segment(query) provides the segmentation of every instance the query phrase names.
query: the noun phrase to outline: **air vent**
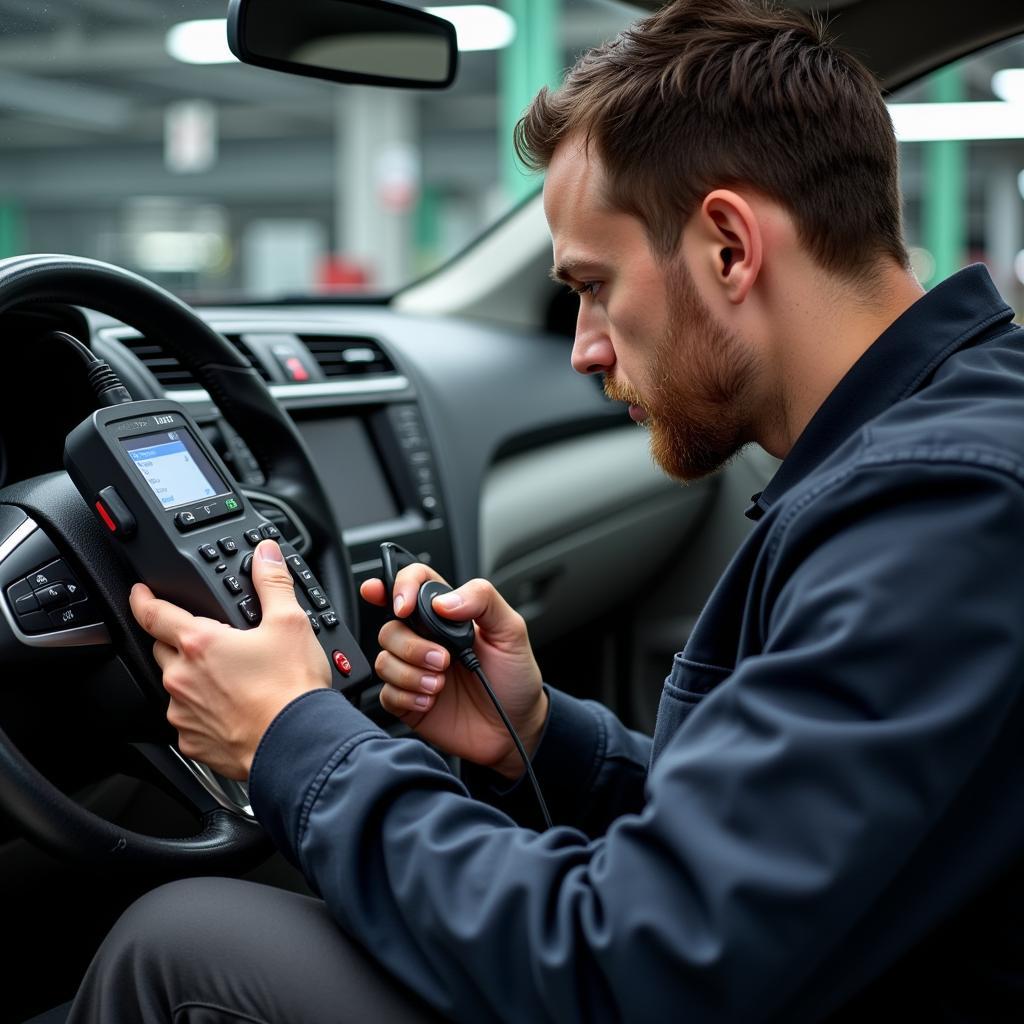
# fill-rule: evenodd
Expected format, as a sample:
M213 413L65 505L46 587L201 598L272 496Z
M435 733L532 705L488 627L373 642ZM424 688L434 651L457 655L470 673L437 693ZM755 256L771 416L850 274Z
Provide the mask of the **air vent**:
M344 336L300 335L300 339L308 348L327 378L332 379L361 376L393 374L396 370L376 340L364 337Z
M191 371L185 368L178 359L157 342L140 335L121 336L117 339L137 357L154 375L163 388L168 390L199 387L198 383ZM269 381L269 376L264 368L253 360L251 354L237 335L227 335L228 339L254 364L264 381Z

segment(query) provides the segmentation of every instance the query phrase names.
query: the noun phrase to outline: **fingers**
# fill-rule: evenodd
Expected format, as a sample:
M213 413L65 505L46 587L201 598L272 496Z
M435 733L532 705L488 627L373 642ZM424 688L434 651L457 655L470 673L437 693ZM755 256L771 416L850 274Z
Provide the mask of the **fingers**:
M436 695L444 686L444 673L427 670L418 665L405 662L386 651L381 651L376 658L374 666L378 676L385 682L399 689L422 694Z
M423 583L429 580L435 580L445 582L441 576L430 567L422 563L416 563L401 569L396 576L394 589L392 597L394 614L402 618L407 617L413 609L419 590Z
M178 655L178 651L175 647L158 640L153 647L153 651L154 659L162 670L165 670L172 659Z
M360 586L360 595L369 603L378 607L384 607L387 602L387 597L384 584L381 579L373 578L364 581Z
M179 639L182 632L190 628L195 621L195 617L180 607L156 598L146 584L138 583L132 589L129 599L131 610L137 622L149 635L173 647L180 647Z
M411 727L415 728L424 715L430 711L435 699L432 695L419 694L396 687L386 683L381 690L379 698L381 704L384 709L404 722Z
M383 652L390 654L398 661L418 668L423 672L433 673L445 671L451 661L449 652L435 643L419 636L406 625L396 620L391 620L383 626L377 636Z
M252 578L263 613L264 619L282 618L286 615L293 615L296 609L302 611L295 596L293 580L278 544L272 540L264 540L256 547L252 564Z
M474 579L449 593L433 598L432 607L443 617L456 621L475 620L478 627L494 642L505 640L519 640L525 633L525 624L521 615L508 604L489 581L482 579Z

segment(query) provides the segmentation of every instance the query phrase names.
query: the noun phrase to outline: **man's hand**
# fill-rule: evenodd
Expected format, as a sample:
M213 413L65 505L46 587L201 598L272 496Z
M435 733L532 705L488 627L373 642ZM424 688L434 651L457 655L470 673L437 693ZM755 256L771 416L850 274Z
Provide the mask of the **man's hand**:
M448 651L435 642L420 637L401 621L391 620L378 633L382 649L374 668L385 684L380 695L381 704L428 741L447 752L492 769L513 780L523 774L524 765L508 733L477 677L452 658ZM506 603L489 581L478 579L434 600L433 607L442 617L455 621L475 620L476 639L474 649L484 671L529 754L535 750L547 715L547 699L522 617ZM442 579L431 569L420 563L403 568L397 575L393 595L387 595L381 579L366 580L361 587L361 596L371 604L385 607L390 597L395 615L404 619L412 611L419 588L425 581Z
M243 631L208 618L198 617L168 602L157 599L145 584L136 584L129 598L133 614L143 629L156 639L153 655L163 671L163 685L171 697L166 719L178 731L180 753L203 763L230 779L247 779L259 740L276 715L294 698L310 690L330 685L331 673L325 654L314 636L307 617L295 599L292 579L276 542L265 540L256 548L251 575L262 609L261 626Z

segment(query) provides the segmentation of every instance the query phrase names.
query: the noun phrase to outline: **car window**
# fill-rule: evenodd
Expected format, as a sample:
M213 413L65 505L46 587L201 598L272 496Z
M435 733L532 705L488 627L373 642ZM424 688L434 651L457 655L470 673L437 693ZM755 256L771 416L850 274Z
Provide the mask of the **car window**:
M931 286L968 263L985 262L1003 295L1020 315L1024 310L1024 39L1018 37L948 66L892 96L890 108L900 142L905 224L915 271L924 285Z
M418 3L455 19L460 41L460 73L453 89L440 93L341 86L240 65L226 49L224 0L52 0L48 3L5 3L0 14L0 257L26 252L71 252L127 266L194 300L390 290L441 263L539 185L512 164L511 125L541 84L553 83L581 50L615 34L638 16L636 8L609 0L519 0L509 4Z

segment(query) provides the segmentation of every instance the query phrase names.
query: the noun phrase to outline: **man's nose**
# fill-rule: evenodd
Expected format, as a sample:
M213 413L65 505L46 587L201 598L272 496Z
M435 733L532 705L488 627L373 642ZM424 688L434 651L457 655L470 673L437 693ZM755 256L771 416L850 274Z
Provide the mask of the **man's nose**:
M608 373L615 361L614 351L607 331L603 322L597 322L598 318L588 315L582 306L577 321L576 333L571 358L571 364L575 371L582 374Z

